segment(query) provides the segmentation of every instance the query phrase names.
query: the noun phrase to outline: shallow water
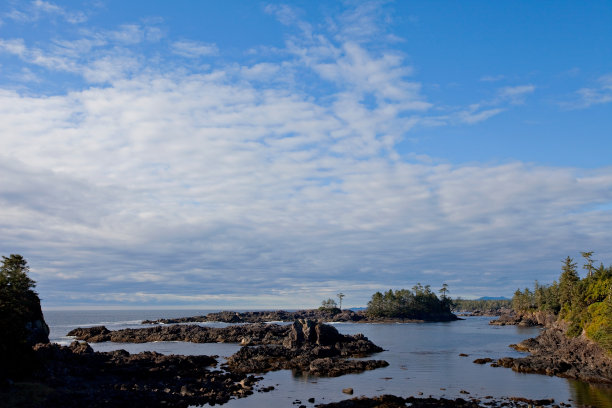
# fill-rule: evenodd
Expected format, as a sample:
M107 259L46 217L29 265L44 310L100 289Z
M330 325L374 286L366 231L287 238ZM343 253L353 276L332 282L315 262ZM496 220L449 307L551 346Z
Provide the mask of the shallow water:
M539 329L510 326L489 326L487 317L471 317L461 321L441 323L371 324L339 323L332 324L343 334L362 333L386 350L370 358L387 360L391 366L371 371L332 378L320 378L295 375L288 370L265 374L260 386L274 385L276 389L269 393L256 393L248 398L230 401L226 407L254 407L291 406L296 399L306 406L313 406L306 401L313 396L316 403L336 401L349 397L341 392L343 388L352 387L356 396L364 395L373 396L387 393L404 396L417 395L421 392L426 396L453 398L471 396L481 398L488 396L500 397L519 396L533 399L554 398L556 403L565 402L574 405L588 404L603 408L612 408L612 388L587 384L555 377L516 373L509 369L473 364L473 359L488 357L495 359L506 356L516 357L523 355L507 346L512 343L517 343L526 338L537 336ZM51 341L67 344L72 340L64 335L74 327L104 324L111 330L129 327L144 327L138 323L144 319L198 315L209 311L194 310L148 311L95 311L45 312L45 317L51 328ZM132 353L149 350L167 354L198 354L219 355L221 362L240 348L235 344L196 344L177 342L157 342L139 344L109 343L91 344L95 351L108 351L122 348ZM204 323L216 327L225 326L221 323ZM460 353L467 353L470 357L459 357ZM462 394L463 389L471 394Z

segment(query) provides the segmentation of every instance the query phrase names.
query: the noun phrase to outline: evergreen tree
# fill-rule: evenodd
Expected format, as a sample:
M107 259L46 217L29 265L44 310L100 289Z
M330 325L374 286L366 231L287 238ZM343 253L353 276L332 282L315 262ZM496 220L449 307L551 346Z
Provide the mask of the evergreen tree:
M590 252L581 252L581 254L585 259L586 263L583 265L583 269L587 270L587 277L588 277L592 276L594 269L593 264L594 260L591 258L594 252L592 251L588 251Z
M30 332L27 328L27 324L31 321L33 316L42 316L40 309L40 301L37 294L33 290L35 282L26 275L29 270L27 262L22 256L13 254L8 257L2 256L2 264L0 268L0 354L4 360L0 364L0 378L11 376L18 376L30 370L32 354Z
M562 310L567 310L571 309L572 300L574 296L575 290L580 280L579 276L576 269L577 265L569 255L563 262L562 271L559 282L559 302Z

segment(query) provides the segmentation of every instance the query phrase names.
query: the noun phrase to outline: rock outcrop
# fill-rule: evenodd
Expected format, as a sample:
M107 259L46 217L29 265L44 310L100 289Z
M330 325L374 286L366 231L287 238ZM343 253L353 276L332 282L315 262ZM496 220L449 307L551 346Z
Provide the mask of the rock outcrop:
M51 387L53 391L48 395L42 406L47 407L159 407L163 406L184 407L208 403L212 405L225 403L232 397L240 398L252 394L258 378L244 374L213 370L217 360L208 356L191 356L163 355L153 352L130 354L123 350L103 353L95 352L85 343L74 342L68 347L63 347L56 344L39 344L33 348L41 366L32 379Z
M68 335L90 342L103 342L107 341L139 343L157 341L187 341L197 343L226 342L242 344L242 348L228 359L227 366L230 371L244 373L258 373L283 369L290 369L322 376L335 376L387 366L387 362L380 360L349 360L353 357L364 357L383 350L361 334L350 336L341 334L332 326L308 319L300 319L289 325L265 324L261 323L231 326L223 328L213 328L194 325L174 325L112 331L103 326L73 329Z
M317 320L323 322L329 322L333 321L344 322L355 322L367 319L364 313L350 310L329 310L309 309L292 312L284 311L261 311L241 312L225 311L206 314L208 315L166 319L148 320L144 320L142 324L167 324L186 323L209 322L242 323L288 322L303 319Z
M502 314L498 319L492 320L488 324L501 326L508 325L514 325L526 327L543 326L551 325L557 320L557 316L551 313L543 312L540 311L534 312L517 313L511 310L510 312Z
M540 407L549 406L554 404L554 399L549 399L535 400L518 397L507 397L499 399L492 399L492 397L484 397L489 401L483 401L476 399L466 400L462 398L453 399L439 398L422 398L410 397L404 398L392 395L383 395L376 397L360 397L332 403L318 405L317 408L404 408L408 406L412 408L481 408L485 407L492 408L515 408Z
M528 339L512 347L520 351L525 351L530 353L528 357L516 358L507 357L498 360L497 364L501 366L511 368L516 372L534 373L577 379L582 381L600 383L612 383L612 357L598 345L584 336L574 337L568 337L565 332L567 328L565 322L557 322L546 327L538 337Z
M249 344L281 344L290 331L290 327L273 324L260 324L237 325L220 328L205 327L194 325L167 325L133 329L126 329L111 331L103 326L99 326L88 328L78 328L71 331L66 335L75 337L75 338L93 343L110 341L128 343L139 343L159 341L182 341L196 343L240 343L244 345Z
M281 344L253 346L245 346L227 360L227 366L232 372L259 373L283 369L288 369L320 376L337 376L349 373L355 373L387 366L388 362L381 360L350 360L351 357L363 357L383 350L361 335L348 336L340 334L334 327L310 320L299 319L289 326L289 331Z

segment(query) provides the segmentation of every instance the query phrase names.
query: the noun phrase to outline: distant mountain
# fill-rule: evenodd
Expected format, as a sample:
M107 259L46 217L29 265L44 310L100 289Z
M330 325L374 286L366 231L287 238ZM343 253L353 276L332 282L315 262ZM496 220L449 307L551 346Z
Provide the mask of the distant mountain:
M477 299L475 300L509 300L509 298L501 296L499 297L495 297L485 296Z

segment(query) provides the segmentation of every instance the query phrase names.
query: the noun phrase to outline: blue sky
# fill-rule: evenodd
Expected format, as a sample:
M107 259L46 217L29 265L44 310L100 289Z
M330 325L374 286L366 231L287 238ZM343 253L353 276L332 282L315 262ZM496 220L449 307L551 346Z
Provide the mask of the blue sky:
M1 254L20 253L28 259L45 307L187 307L228 308L313 307L342 290L347 305L362 306L376 290L448 283L453 296L511 295L516 288L557 279L562 258L590 249L606 265L611 262L612 188L612 4L608 2L334 2L312 1L276 2L48 1L4 1L0 6L0 245Z

